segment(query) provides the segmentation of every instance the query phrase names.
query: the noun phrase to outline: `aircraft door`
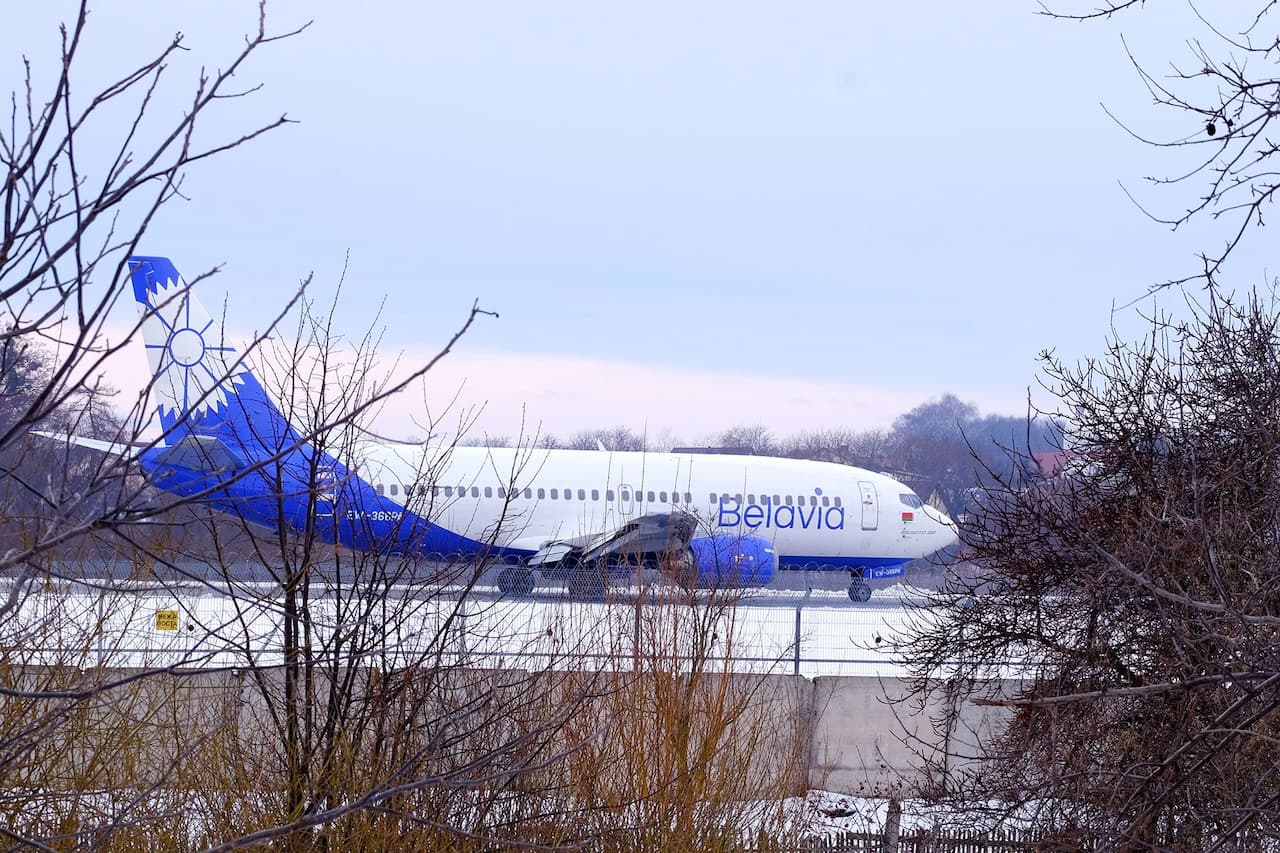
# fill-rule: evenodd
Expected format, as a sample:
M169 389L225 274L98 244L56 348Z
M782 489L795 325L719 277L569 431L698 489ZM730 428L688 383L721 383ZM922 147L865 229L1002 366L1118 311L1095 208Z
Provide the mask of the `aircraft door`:
M867 482L859 482L859 487L862 507L861 524L863 530L875 530L878 526L879 512L877 491L873 483Z
M318 468L314 476L315 500L315 516L326 518L332 518L336 515L337 492L338 485L336 472L329 465Z
M617 507L619 515L625 518L629 517L634 513L635 505L633 491L629 485L625 484L619 484L618 491Z

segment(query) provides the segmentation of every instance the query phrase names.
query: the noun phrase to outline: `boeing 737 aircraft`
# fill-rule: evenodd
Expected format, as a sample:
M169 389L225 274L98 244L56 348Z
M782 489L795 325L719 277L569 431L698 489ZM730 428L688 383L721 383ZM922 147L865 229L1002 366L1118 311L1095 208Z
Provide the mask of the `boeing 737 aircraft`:
M617 544L650 528L679 541L681 569L701 584L765 585L779 568L849 572L851 599L865 602L871 593L866 579L899 576L905 563L955 542L955 524L897 480L869 470L830 463L740 455L452 447L373 444L341 459L317 449L287 420L234 349L222 344L220 331L166 257L133 257L127 261L134 293L144 313L143 336L155 379L153 389L163 440L136 454L143 471L155 486L180 496L198 495L217 508L274 528L280 519L300 530L310 519L325 538L352 549L430 555L495 557L510 564L497 575L503 593L528 594L538 578L568 578L571 591L600 591L581 572L582 563L562 556L625 553Z

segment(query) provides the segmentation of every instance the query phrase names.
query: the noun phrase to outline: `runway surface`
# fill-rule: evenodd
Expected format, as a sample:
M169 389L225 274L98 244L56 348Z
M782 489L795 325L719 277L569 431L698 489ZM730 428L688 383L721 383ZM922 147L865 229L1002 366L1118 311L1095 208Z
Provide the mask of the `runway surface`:
M673 666L700 665L734 672L770 672L809 676L838 675L906 677L907 671L892 650L894 640L920 613L923 592L901 585L875 591L870 603L851 603L843 588L848 575L808 573L825 588L688 591L661 581L637 585L619 580L600 601L572 601L559 583L543 586L527 597L503 596L494 585L494 569L473 578L453 576L450 583L412 582L371 584L367 578L316 575L309 588L312 645L358 649L360 662L387 667L448 665L586 669L634 666L639 655L666 655ZM126 580L137 568L113 565L93 571L63 566L64 580L44 581L21 591L17 612L0 626L34 663L57 663L85 667L174 667L200 669L282 665L286 598L268 571L245 565L214 573L195 565L159 567L168 579ZM0 584L0 596L13 592L13 580Z

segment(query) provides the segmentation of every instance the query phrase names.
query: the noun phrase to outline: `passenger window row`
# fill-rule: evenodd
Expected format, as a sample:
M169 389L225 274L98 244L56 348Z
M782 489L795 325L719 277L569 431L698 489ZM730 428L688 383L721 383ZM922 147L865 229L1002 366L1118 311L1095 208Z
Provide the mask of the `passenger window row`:
M692 504L692 493L685 493L660 491L656 492L652 490L644 491L623 488L621 492L621 499L625 502L631 501L652 503L657 502L663 503ZM609 500L613 499L611 489L609 495Z
M529 488L508 490L502 487L454 486L431 486L432 496L450 498L454 497L491 498L507 499L570 500L587 501L598 501L602 498L600 489L588 489ZM634 498L638 501L692 504L692 493L684 492L650 491L634 491ZM415 493L425 495L428 487L377 483L374 488L378 495L403 496L410 497ZM621 489L622 501L632 501L633 493L628 489ZM605 501L612 502L615 498L615 491L609 488L605 493Z
M745 495L747 504L767 504L791 506L803 506L842 507L842 502L840 497L819 496L815 495L803 496L755 494L749 493ZM743 503L744 495L740 493L719 495L710 493L710 505L717 506L720 500L731 500L739 504Z

